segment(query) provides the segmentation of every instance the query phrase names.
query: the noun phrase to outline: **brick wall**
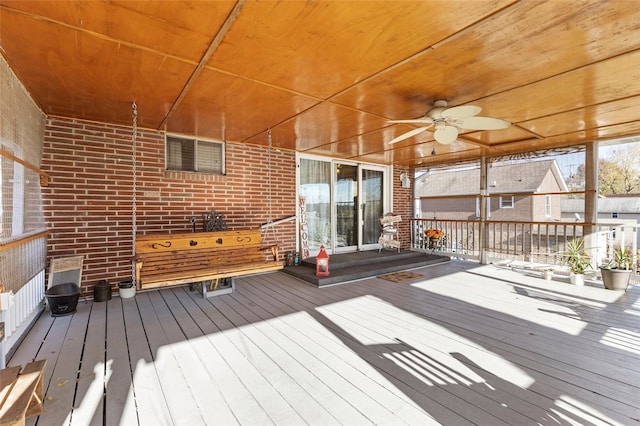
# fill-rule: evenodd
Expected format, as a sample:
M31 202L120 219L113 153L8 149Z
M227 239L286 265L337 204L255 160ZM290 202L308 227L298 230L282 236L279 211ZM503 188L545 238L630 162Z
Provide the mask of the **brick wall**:
M49 231L48 258L80 254L86 255L81 289L90 293L98 280L107 279L115 288L119 281L131 279L132 230L132 139L130 127L59 118L48 118L45 131L42 169L50 175L50 185L43 188L45 217ZM164 133L139 128L137 139L137 215L137 234L157 232L191 232L190 217L197 216L197 231L202 230L202 213L213 210L223 213L230 229L256 228L269 220L269 187L271 191L271 213L274 220L295 214L295 157L294 152L271 150L271 187L267 178L268 153L266 148L226 143L226 176L217 176L193 173L169 172L164 171ZM275 236L271 230L262 233L266 242L278 242L284 251L295 249L295 222L289 221L276 226Z
M402 249L409 249L411 245L411 223L410 219L413 217L412 210L413 212L412 203L414 180L413 181L414 171L408 167L396 166L393 169L393 212L397 215L399 215L403 218L398 227L399 237ZM409 188L403 188L400 183L400 174L407 173L410 178L411 184Z

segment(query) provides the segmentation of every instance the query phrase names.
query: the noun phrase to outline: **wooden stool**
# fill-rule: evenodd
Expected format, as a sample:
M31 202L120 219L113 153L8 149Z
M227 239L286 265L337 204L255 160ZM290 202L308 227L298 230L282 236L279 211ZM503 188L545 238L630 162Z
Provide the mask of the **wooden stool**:
M25 425L25 419L42 414L43 410L43 377L46 360L38 360L28 364L22 369L19 367L12 367L0 370L0 426L17 425Z

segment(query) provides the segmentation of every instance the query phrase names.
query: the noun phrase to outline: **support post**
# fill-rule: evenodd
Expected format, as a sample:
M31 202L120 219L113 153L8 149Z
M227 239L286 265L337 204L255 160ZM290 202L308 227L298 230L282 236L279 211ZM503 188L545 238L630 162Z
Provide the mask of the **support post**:
M488 172L488 165L486 157L483 155L480 162L480 204L479 208L480 212L479 240L480 246L480 264L488 264L488 255L487 251L488 243L488 231L486 222L487 214L487 204Z
M591 258L591 263L595 269L596 263L597 240L596 227L591 225L597 223L597 199L598 177L598 142L585 145L585 215L584 217L585 225L583 229L585 242L585 246L589 251Z

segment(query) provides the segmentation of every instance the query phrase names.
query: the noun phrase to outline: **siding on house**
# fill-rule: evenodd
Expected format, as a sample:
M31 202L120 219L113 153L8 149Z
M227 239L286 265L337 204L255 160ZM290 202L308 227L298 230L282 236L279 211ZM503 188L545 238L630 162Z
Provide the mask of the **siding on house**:
M443 198L431 199L425 198L421 200L421 210L422 218L431 219L470 220L475 220L479 219L476 213L476 198Z
M532 196L526 195L512 194L514 199L514 208L500 208L500 196L492 196L490 199L490 214L489 219L493 220L508 221L515 221L530 220L532 208ZM505 194L504 197L509 197L510 194Z
M597 222L607 226L617 224L636 224L640 223L640 195L633 194L627 195L619 195L604 197L599 197L597 201ZM576 219L576 215L582 219L584 218L584 202L580 199L566 199L562 201L562 214L563 220L571 221ZM630 241L635 240L638 247L640 247L640 232L636 229L629 227L625 227L625 241ZM617 218L612 218L612 213L617 213ZM619 232L617 238L621 237Z
M543 160L523 163L495 165L490 167L488 177L488 189L489 219L499 221L542 221L561 220L561 194L551 194L551 216L546 216L546 196L534 194L549 192L555 193L568 191L555 160ZM473 220L478 219L476 212L477 198L469 195L478 195L480 186L480 168L470 168L468 169L436 170L416 179L416 196L421 198L421 214L423 218L432 218L460 220ZM513 195L513 208L501 208L500 197L509 197ZM428 198L430 197L449 197L447 198Z

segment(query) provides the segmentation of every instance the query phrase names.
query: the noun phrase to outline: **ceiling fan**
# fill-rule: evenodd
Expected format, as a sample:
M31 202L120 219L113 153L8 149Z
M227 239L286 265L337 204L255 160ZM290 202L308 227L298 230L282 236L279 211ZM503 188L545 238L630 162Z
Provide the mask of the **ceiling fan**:
M435 126L434 139L441 144L449 145L456 140L459 132L457 128L473 130L491 130L504 129L509 127L511 123L505 120L489 117L475 116L481 111L480 107L473 105L465 105L447 108L447 101L439 100L434 103L434 107L426 113L424 118L405 120L389 120L388 123L399 123L421 125L420 127L405 133L391 140L388 144L393 144L416 135L434 126Z

